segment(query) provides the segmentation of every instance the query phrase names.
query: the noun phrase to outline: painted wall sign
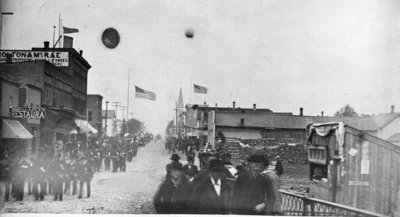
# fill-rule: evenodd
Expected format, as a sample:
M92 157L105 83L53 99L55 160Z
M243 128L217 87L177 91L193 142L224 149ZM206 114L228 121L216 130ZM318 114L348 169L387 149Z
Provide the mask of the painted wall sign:
M11 116L18 118L27 118L38 119L45 118L46 116L46 112L44 108L35 108L37 109L25 107L21 107L14 111L11 112Z
M12 62L25 62L42 60L46 60L54 65L58 67L68 67L69 65L69 53L67 52L53 51L40 51L18 50L1 50L0 53L0 63L2 63L6 62L6 56L7 54L11 54L12 58Z
M349 186L365 186L365 187L369 186L369 182L363 181L351 181L351 179L349 182Z
M368 160L361 160L361 174L369 174L370 166L370 161Z

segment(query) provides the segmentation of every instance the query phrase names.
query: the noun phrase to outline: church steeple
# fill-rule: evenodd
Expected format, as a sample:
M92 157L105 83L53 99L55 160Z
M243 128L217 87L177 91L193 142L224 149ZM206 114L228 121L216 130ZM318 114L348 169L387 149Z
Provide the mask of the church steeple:
M184 109L183 97L182 92L182 88L180 88L180 90L177 103L177 108L180 109Z

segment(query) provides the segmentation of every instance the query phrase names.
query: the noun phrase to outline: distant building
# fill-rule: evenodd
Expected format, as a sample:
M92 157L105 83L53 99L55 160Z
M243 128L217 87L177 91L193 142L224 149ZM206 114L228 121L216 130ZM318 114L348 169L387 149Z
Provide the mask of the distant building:
M102 102L103 98L101 95L97 95L91 94L92 95L87 95L87 104L88 116L87 118L88 122L98 130L97 136L100 138L102 137L103 128L102 113Z
M185 135L186 133L185 124L186 114L184 105L183 100L182 89L180 89L180 90L177 102L176 103L175 110L176 114L175 121L175 127L177 130L176 135L181 137Z
M396 112L395 113L395 108L392 104L390 113L383 113L372 117L377 127L377 132L376 136L382 139L389 140L389 137L390 138L394 139L395 135L400 133L400 113Z
M113 110L102 110L102 115L104 130L103 130L108 137L115 136L116 134L117 129L116 118L115 111Z
M208 120L209 122L209 113L213 111L222 112L231 111L235 113L240 113L244 112L258 114L266 114L273 113L273 111L269 109L263 108L256 108L256 104L253 104L253 108L244 108L236 107L236 103L234 101L232 108L228 107L216 107L218 106L212 107L208 106L205 101L204 104L193 104L195 105L187 104L186 107L186 120L185 127L192 130L191 135L196 136L200 139L200 143L202 144L208 141L209 130ZM290 113L283 113L286 114L292 114Z
M307 116L303 116L303 111L301 108L300 115L295 115L288 113L260 113L248 111L218 110L208 112L208 141L212 144L216 144L216 137L219 135L226 137L238 139L264 139L276 143L288 143L305 144L307 139L306 128L310 123L344 122L347 125L377 137L387 140L392 136L391 140L396 140L395 134L400 132L400 113L381 114L376 116L350 117Z

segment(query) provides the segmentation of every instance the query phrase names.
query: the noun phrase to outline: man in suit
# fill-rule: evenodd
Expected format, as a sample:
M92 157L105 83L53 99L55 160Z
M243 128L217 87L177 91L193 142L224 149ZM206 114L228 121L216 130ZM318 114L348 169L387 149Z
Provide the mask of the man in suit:
M158 214L188 214L192 213L190 205L190 198L192 194L193 188L192 184L185 179L183 171L182 165L176 162L172 162L170 169L170 179L166 179L161 185L159 189L154 197L154 206Z
M275 170L276 174L280 177L284 172L283 170L283 166L281 160L280 161L280 156L278 156L280 155L276 156L276 163Z
M272 208L275 202L276 196L276 191L274 191L274 186L271 180L268 175L263 175L262 173L268 166L269 161L261 154L254 154L247 159L249 168L249 171L244 172L238 176L234 189L232 203L232 211L234 214L249 215L272 215Z
M232 190L224 173L225 169L223 161L219 159L211 159L208 170L208 177L201 180L194 186L194 191L191 202L193 210L196 214L229 214L230 210L231 196Z
M166 175L166 179L169 179L170 178L170 174L171 166L174 164L180 164L182 167L182 164L178 161L182 158L177 154L172 154L170 159L172 162L166 165L166 170L167 174Z
M195 175L198 173L198 169L197 166L194 165L194 156L189 155L187 158L187 162L189 162L185 165L183 167L184 170L187 171L189 170L193 172L194 176Z

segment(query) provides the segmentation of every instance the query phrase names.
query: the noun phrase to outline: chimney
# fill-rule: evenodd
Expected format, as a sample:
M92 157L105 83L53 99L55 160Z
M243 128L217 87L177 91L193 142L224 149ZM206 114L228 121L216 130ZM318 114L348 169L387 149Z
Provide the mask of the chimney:
M300 107L300 116L303 116L303 107Z
M83 50L80 50L80 56L84 55L83 54Z
M12 63L12 54L6 54L6 63Z
M391 113L394 113L395 111L395 106L393 105L391 105Z
M235 109L235 101L233 101L233 109Z
M324 114L324 111L321 111L321 115L323 118Z
M49 41L44 41L44 47L45 49L49 49Z
M253 110L256 110L256 104L253 104Z

